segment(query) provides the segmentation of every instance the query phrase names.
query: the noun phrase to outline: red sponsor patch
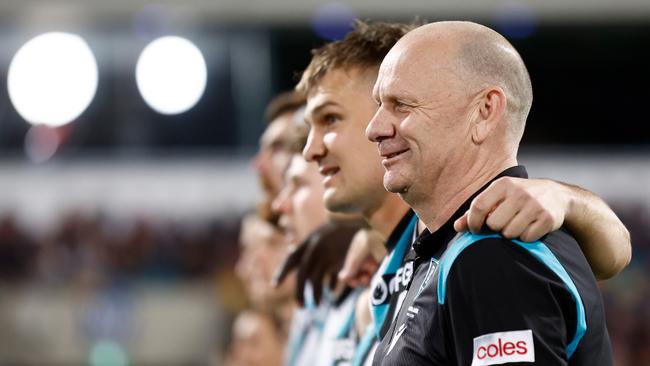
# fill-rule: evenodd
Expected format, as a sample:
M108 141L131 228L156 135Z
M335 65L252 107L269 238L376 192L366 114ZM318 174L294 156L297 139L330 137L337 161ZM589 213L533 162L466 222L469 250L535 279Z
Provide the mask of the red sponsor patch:
M535 356L533 338L531 329L518 331L500 332L488 334L474 338L473 345L473 355L472 366L496 365L513 362L535 362Z

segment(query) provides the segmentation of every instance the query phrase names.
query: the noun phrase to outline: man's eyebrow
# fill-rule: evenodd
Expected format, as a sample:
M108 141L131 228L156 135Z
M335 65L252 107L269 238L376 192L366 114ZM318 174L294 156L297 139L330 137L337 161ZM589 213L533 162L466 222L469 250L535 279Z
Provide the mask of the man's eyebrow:
M399 102L409 104L414 104L412 105L418 104L417 99L415 98L410 94L406 92L388 92L383 95L383 99L392 103Z
M332 106L338 106L338 103L337 103L333 101L327 101L313 108L310 112L310 114L317 114L327 107Z

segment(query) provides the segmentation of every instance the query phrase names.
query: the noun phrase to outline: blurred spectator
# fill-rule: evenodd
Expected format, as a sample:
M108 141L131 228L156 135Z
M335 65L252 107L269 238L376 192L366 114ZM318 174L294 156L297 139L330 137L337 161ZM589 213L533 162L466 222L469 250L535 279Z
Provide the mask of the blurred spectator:
M295 280L285 282L280 286L274 287L272 282L273 276L282 263L289 250L289 245L278 228L265 221L253 214L245 217L242 223L240 238L242 252L236 268L237 274L243 281L254 307L270 309L287 304L292 304L293 289L295 285Z
M283 329L281 320L277 318L271 313L258 310L248 310L240 314L234 322L232 334L233 339L224 366L277 366L282 365L284 353L284 345L286 342L287 335Z
M31 239L21 231L12 215L8 215L0 219L0 280L7 281L15 281L24 279L31 272L34 262L35 246Z
M258 206L260 216L274 223L279 218L271 209L271 203L276 197L283 185L283 174L292 156L291 146L296 137L297 126L303 124L301 109L305 103L305 98L300 94L293 92L285 92L278 95L269 102L265 112L265 118L267 126L260 140L260 149L252 162L258 174L258 178L263 189L265 196Z

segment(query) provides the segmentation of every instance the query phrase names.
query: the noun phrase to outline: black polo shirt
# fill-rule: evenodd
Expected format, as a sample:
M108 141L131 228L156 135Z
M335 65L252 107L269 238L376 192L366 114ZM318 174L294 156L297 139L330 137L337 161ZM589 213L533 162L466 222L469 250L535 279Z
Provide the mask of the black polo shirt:
M453 222L467 210L473 198L490 184L486 185L473 196L436 232L425 231L414 244L416 254L413 279L408 289L406 298L389 330L376 351L373 365L491 365L499 364L544 365L611 365L613 361L610 342L606 328L603 303L595 278L576 241L564 230L553 231L538 242L526 243L506 239L489 231L478 235L469 233L457 234L453 228ZM525 168L518 166L506 170L497 177L505 176L526 177Z

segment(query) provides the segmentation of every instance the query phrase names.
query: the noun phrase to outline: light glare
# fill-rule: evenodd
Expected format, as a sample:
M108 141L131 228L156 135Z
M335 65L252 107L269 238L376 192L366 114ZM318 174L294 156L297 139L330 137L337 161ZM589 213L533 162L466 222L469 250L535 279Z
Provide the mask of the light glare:
M199 49L187 39L175 36L166 36L158 39L150 43L142 52L136 66L136 80L139 91L148 105L153 109L162 114L176 114L184 112L193 107L200 99L205 89L207 78L207 69L205 61Z
M7 85L10 99L18 112L30 124L43 124L53 127L61 126L74 120L88 107L96 93L98 80L98 69L94 55L85 41L77 35L66 33L53 32L40 35L30 40L18 50L9 67Z

